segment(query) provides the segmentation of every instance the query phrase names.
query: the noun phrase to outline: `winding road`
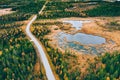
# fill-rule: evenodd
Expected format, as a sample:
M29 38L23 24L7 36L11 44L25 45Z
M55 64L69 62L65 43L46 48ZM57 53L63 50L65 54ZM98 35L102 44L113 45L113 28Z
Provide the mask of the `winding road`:
M46 72L46 75L48 80L55 80L55 78L53 74L52 70L50 66L47 58L45 54L45 52L42 47L42 46L32 33L31 34L30 28L31 24L36 20L37 16L36 14L28 24L27 23L26 29L26 33L27 35L35 45L37 50L38 50L39 53L44 67ZM43 6L39 13L40 15L44 9L46 4L48 3L46 2Z

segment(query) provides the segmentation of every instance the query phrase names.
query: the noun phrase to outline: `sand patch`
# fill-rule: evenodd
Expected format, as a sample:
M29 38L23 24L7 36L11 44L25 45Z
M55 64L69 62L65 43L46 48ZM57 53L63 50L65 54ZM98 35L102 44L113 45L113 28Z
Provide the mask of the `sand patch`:
M0 9L0 16L13 13L14 12L16 11L12 11L11 12L12 8L7 8L5 9Z

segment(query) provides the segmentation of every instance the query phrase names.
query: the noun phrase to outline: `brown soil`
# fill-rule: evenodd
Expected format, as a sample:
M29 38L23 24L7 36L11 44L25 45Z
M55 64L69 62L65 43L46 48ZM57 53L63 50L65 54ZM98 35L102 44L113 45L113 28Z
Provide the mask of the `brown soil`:
M81 31L85 33L90 34L101 36L107 39L107 41L111 40L115 42L115 44L110 44L104 45L109 48L108 51L113 51L117 50L120 51L120 35L119 37L120 31L118 30L112 30L112 31L108 28L106 28L108 22L109 22L114 19L115 20L116 20L120 19L120 18L118 18L114 17L116 18L111 18L99 19L95 20L89 24L84 24L84 25Z
M16 11L11 11L11 8L7 8L5 9L0 9L0 16L13 13L14 12Z
M37 61L34 67L34 72L36 73L40 73L40 69L41 71L40 67L42 66L39 65L41 65L39 61Z

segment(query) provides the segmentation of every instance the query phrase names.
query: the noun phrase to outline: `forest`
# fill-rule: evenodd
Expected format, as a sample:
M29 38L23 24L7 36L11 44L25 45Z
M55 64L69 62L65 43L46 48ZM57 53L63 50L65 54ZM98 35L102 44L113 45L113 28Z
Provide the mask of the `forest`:
M80 13L76 12L71 12L73 11L69 12L71 11L67 11L64 9L69 8L74 6L72 4L76 2L56 2L52 1L50 2L46 5L45 11L44 9L43 14L39 15L38 16L38 20L39 18L48 19L53 19L58 18L69 17L73 16L71 17L81 17Z
M118 52L113 52L112 54L108 53L104 53L106 54L104 56L100 56L98 59L94 59L97 61L94 63L90 64L90 67L88 69L88 73L84 79L85 80L119 80L120 78L120 53ZM102 64L98 67L97 64L100 63Z
M18 0L17 1L13 0L4 0L6 1L1 0L0 3L0 5L7 5L7 7L11 7L15 12L13 13L1 16L0 17L0 66L1 64L0 71L0 80L13 80L11 79L18 80L29 80L42 79L46 80L44 73L42 71L38 71L41 73L35 73L34 67L38 59L37 54L34 48L32 43L29 41L24 32L21 26L25 26L24 21L29 19L32 15L38 13L39 9L40 10L44 3L44 1L40 1L37 3L36 4L33 0L32 2L29 0L22 1ZM1 8L3 8L2 6Z
M39 11L42 7L45 2L46 1L40 0L34 0L36 1L30 0L23 0L25 1L17 0L0 0L0 9L11 7L13 11L16 11L14 13L1 16L0 17L0 69L0 80L38 80L36 79L46 80L46 77L44 72L39 70L39 74L35 74L35 72L34 68L36 63L38 59L36 50L34 48L33 44L29 41L27 36L26 36L24 31L21 26L26 26L24 22L25 21L29 20L32 15L38 14ZM50 39L44 37L51 32L50 29L49 25L60 24L58 23L53 23L55 24L47 23L44 24L40 23L36 23L37 21L31 26L31 32L35 35L45 48L46 51L49 56L51 61L55 68L55 72L59 75L60 80L119 80L120 78L120 52L116 51L112 53L106 52L108 53L104 53L104 55L100 55L96 58L94 58L95 62L93 63L89 63L89 67L87 68L85 76L81 76L82 72L80 72L81 70L80 65L77 61L78 57L69 51L65 51L65 53L63 53L59 50L57 48L53 48L49 43ZM52 19L70 17L94 17L103 16L107 17L116 16L120 16L120 7L119 2L110 3L106 2L100 2L98 6L92 9L84 11L82 12L86 15L85 16L81 15L81 13L73 11L68 11L65 9L71 9L73 8L75 3L80 3L79 1L77 2L56 2L50 1L46 6L46 7L42 14L38 16L37 20L44 19ZM118 26L120 25L115 22L111 22L108 24L113 26L115 25ZM114 31L116 28L113 27ZM118 31L120 28L117 29ZM40 66L42 65L41 63Z
M93 17L100 16L98 17L103 16L119 16L120 14L120 5L119 7L120 2L112 2L112 3L110 2L96 1L96 4L87 4L85 3L93 3L91 2L83 2L79 1L73 2L75 1L65 2L55 1L51 1L45 6L47 6L43 12L44 13L40 15L39 14L38 19L40 18L41 20L41 18L46 19L54 19L58 18L71 17ZM75 8L83 7L94 5L99 5L91 9L86 9L80 12L79 13L79 9L76 11L74 11L74 7ZM78 5L79 3L79 6L75 6L76 3ZM66 10L68 9L72 9L70 11ZM87 5L82 6L84 5L81 4L85 4Z
M11 79L23 79L21 80L27 79L31 79L35 76L31 76L33 75L33 68L36 62L36 54L34 49L31 43L31 42L28 41L26 37L25 39L25 34L20 30L22 29L16 28L15 29L11 29L6 31L6 35L5 32L0 38L0 64L1 64L0 71L0 79L4 79L2 80L8 79L6 80Z
M110 17L116 16L120 16L120 2L109 3L107 2L100 2L98 7L94 8L90 10L84 11L85 12L87 16L93 17L100 16L112 16Z

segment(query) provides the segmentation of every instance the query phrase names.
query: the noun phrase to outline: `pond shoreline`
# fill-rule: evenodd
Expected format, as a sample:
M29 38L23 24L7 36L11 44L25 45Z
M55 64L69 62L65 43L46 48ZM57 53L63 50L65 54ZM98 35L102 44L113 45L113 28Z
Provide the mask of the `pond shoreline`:
M106 29L102 27L97 25L96 22L97 21L103 21L104 24L106 24L104 22L107 20L104 20L100 18L101 19L97 18L92 18L92 22L88 23L84 23L82 29L80 30L75 31L77 32L70 32L76 30L72 27L70 27L71 25L68 26L68 29L61 29L61 24L60 26L56 25L51 25L50 29L51 31L51 33L50 34L46 36L49 40L50 38L50 43L53 43L51 45L54 47L58 48L60 51L64 52L65 50L63 48L59 47L58 42L54 36L58 36L56 35L59 34L61 32L63 32L71 34L82 33L80 32L87 34L98 36L106 38L106 42L108 42L106 44L102 44L103 47L105 48L106 52L110 52L108 51L112 52L116 50L120 50L118 43L116 43L116 41L112 38L111 37L104 34L103 36L103 31ZM90 20L90 18L81 18L83 19L79 18L74 18L76 19L72 18L73 19L69 18L62 18L64 19L55 20L57 21L61 21L59 22L66 20ZM72 51L74 53L81 53L76 51L75 51L71 49L69 50ZM93 25L92 29L94 30L92 31L91 30L91 25ZM115 43L114 45L111 41L114 41ZM106 32L108 32L108 34L111 32L107 31ZM87 32L90 30L91 32ZM66 26L67 25L63 26L66 27ZM100 32L101 30L101 34Z
M52 48L57 49L63 54L65 54L65 51L69 51L72 54L76 55L78 57L77 60L79 63L81 70L81 71L83 74L86 73L86 70L89 66L89 62L94 63L95 60L94 59L98 57L98 55L92 54L88 53L90 54L85 54L82 52L75 50L72 48L65 49L59 46L58 43L57 39L54 37L61 32L64 32L70 34L82 33L98 36L106 38L107 44L103 44L100 46L103 46L104 47L106 51L101 53L100 54L100 55L104 55L105 52L111 52L109 53L116 51L120 51L120 47L118 42L120 42L120 35L119 37L120 31L111 31L103 26L106 26L106 22L113 20L119 20L120 18L116 17L111 18L109 17L102 17L86 18L80 18L70 17L72 18L68 18L52 19L47 19L49 20L44 19L42 20L36 21L36 23L40 23L41 26L47 26L51 32L47 35L43 37L49 39L48 43ZM65 25L64 26L62 22L62 21L66 20L92 20L92 22L90 23L83 24L83 25L82 29L75 32L70 32L75 30L75 28L71 27L71 25L69 24ZM95 45L94 47L98 47L100 45ZM85 47L89 49L89 47L87 46L83 46ZM112 42L111 40L112 38ZM118 36L115 36L116 35Z

